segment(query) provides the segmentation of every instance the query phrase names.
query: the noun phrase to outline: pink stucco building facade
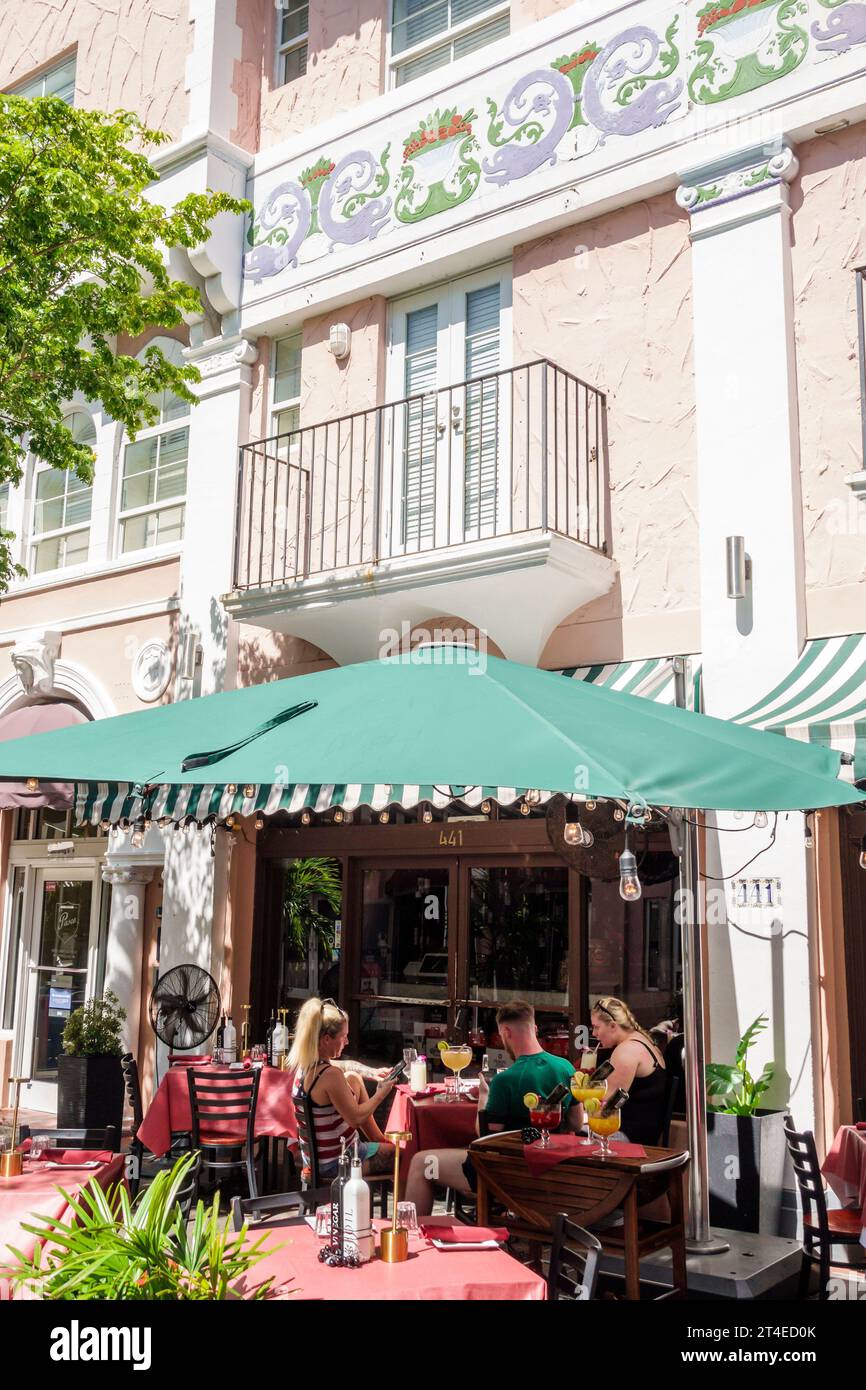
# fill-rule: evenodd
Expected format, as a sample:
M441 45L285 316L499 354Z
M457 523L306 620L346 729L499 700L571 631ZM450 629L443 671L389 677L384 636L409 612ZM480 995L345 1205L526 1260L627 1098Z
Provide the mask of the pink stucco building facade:
M161 423L185 458L181 493L124 510L125 439L97 402L70 401L98 454L87 532L71 564L40 563L39 459L3 501L28 578L14 584L0 605L0 719L36 702L64 702L90 719L378 656L394 632L470 630L506 657L673 702L675 664L705 711L828 739L853 758L849 775L866 778L866 476L863 455L863 73L866 66L866 4L851 0L844 32L819 0L805 0L782 58L776 50L783 0L722 9L640 0L619 9L536 0L422 7L409 0L171 0L153 5L1 2L0 86L35 96L61 88L81 107L129 107L172 137L157 158L159 199L217 186L250 198L253 216L218 224L209 243L172 263L202 289L202 310L170 344L202 370L190 418ZM251 1001L255 1020L321 985L329 961L288 959L274 922L293 855L333 854L343 869L339 990L361 1032L375 953L391 952L392 998L371 1009L370 1053L444 1025L484 1030L483 985L473 977L473 863L430 864L420 807L407 798L355 805L325 788L298 793L255 832L252 816L186 835L167 824L108 830L117 789L94 806L86 835L63 810L3 810L2 1027L51 1105L59 1008L26 977L27 960L48 977L61 840L87 989L111 983L127 1005L130 1043L146 1061L156 1050L145 1007L156 974L190 958L212 973L227 1008ZM866 979L866 903L854 852L864 818L827 814L815 823L816 849L804 849L803 817L788 816L773 837L720 816L707 827L704 867L725 889L723 922L707 929L709 1051L721 1061L757 1013L772 1020L763 1049L779 1063L775 1103L828 1134L866 1089L850 1003ZM516 801L482 811L454 800L435 816L470 815L484 873L532 872L564 923L563 960L537 988L553 1032L574 1028L599 990L630 996L647 1024L676 1006L679 966L669 901L653 889L639 918L615 913L601 884L588 896L551 856L541 808L522 816ZM404 946L380 857L396 856L421 898L444 872L458 931ZM749 564L741 595L729 598L725 567L730 537L742 537ZM435 1005L410 977L436 956L449 989ZM29 650L42 684L21 684Z

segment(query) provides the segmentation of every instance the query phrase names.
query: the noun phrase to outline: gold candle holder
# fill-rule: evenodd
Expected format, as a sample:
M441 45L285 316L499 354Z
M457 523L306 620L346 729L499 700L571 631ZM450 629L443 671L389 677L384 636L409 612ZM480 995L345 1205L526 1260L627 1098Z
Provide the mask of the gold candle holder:
M412 1137L410 1132L400 1131L390 1131L385 1134L386 1140L394 1144L395 1157L392 1226L382 1231L380 1238L380 1257L384 1262L393 1263L402 1262L408 1259L408 1243L409 1231L404 1227L397 1227L397 1213L399 1197L399 1178L400 1144L407 1141Z
M30 1078L26 1077L9 1078L9 1083L15 1087L15 1095L10 1138L10 1149L0 1154L0 1177L7 1178L20 1176L23 1171L23 1156L17 1149L18 1116L20 1105L20 1092L21 1084L30 1084Z
M249 1035L249 1012L251 1007L248 1003L242 1006L245 1016L242 1026L241 1049L241 1056L243 1060L250 1056Z

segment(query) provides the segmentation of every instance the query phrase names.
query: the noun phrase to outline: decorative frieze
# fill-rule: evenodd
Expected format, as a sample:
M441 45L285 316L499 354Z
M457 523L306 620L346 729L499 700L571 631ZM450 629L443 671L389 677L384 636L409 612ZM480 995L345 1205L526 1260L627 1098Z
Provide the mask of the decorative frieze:
M677 204L692 215L718 205L782 183L789 183L797 174L799 165L792 149L783 145L778 151L744 157L742 162L732 166L731 161L705 173L702 178L680 186L676 194Z

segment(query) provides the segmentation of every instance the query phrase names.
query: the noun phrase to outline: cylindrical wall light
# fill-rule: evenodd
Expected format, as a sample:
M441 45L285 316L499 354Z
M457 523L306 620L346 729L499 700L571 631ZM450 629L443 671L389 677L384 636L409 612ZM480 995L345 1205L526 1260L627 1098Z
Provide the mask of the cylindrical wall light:
M727 536L726 541L726 581L727 595L729 599L742 599L746 597L747 582L750 577L751 566L745 548L745 541L743 536Z

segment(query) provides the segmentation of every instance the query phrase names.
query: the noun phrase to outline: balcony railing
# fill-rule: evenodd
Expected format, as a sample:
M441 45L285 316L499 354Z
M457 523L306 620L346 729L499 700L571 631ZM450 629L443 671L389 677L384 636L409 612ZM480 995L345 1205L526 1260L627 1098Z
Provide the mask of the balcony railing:
M238 590L284 586L298 580L458 546L537 531L554 532L599 550L605 550L605 396L548 361L541 360L257 442L241 448L233 585Z

